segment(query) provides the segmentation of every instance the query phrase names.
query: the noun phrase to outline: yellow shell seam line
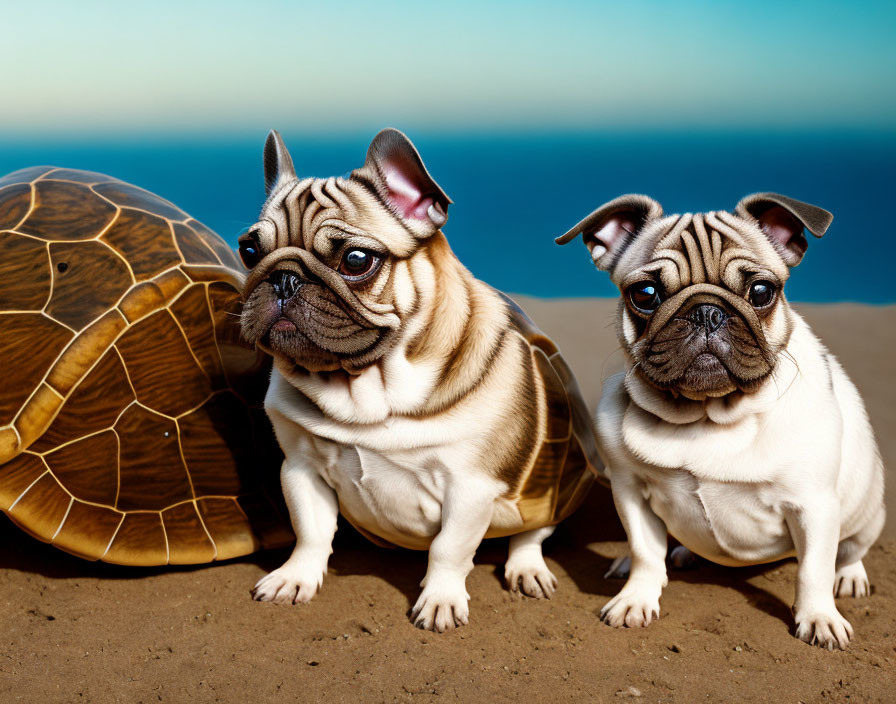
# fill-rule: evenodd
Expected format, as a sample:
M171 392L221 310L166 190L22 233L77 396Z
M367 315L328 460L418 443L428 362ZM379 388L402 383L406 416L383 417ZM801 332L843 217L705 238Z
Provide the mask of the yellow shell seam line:
M124 359L120 351L115 343L113 343L112 347L119 358L134 399L128 406L132 405L137 402L137 394ZM126 407L119 415L116 419L116 423L126 409Z
M50 540L51 544L54 541L62 528L70 512L72 506L74 502L74 498L70 496L70 501L65 513L56 530L53 534Z
M176 422L176 418L155 409L149 407L137 400L136 399L135 404L141 408L155 415L157 415L169 420Z
M94 236L84 241L99 241L117 222L122 212L122 208L114 203L112 205L115 207L116 211L109 223L104 227Z
M53 167L48 171L36 178L33 182L35 183L41 181L47 180L48 176L63 169L60 167ZM62 179L50 179L68 183L76 183L74 182Z
M76 338L80 333L75 329L66 323L56 319L49 315L45 310L41 310L40 314L48 319L73 333Z
M184 453L182 440L182 436L178 420L175 417L174 421L176 429L177 435L179 456L181 460L183 469L187 476L190 487L192 498L194 501L196 498L196 494L194 485Z
M212 322L214 338L214 347L219 360L226 379L226 367L217 338L217 327L214 316L214 310L210 298L209 283L204 283L205 293L205 298L208 309L209 317Z
M177 251L181 259L181 264L186 264L187 261L181 248L176 236L174 228L174 224L170 219L166 219L171 235L172 240ZM205 244L203 241L202 243L204 246Z
M99 198L105 201L118 209L119 213L125 209L140 212L158 218L169 220L155 212L146 210L137 206L127 205L123 206L111 200L95 190L94 185L100 185L98 184L91 184L86 187ZM170 205L179 210L178 206ZM183 222L175 220L174 222ZM107 182L99 182L103 184Z
M114 507L117 509L120 497L121 481L121 439L113 425L112 431L115 435L117 443L116 479L116 490ZM124 414L124 409L119 415L119 419Z
M36 204L36 188L33 181L28 184L30 188L31 198L29 207L27 211L13 229L17 229L25 223L34 211Z
M77 389L82 382L100 362L105 353L108 349L108 346L92 363L78 380L71 388L65 396L62 396L62 401L52 415L46 422L41 432L35 439L39 438L54 420L66 402ZM35 388L28 400L22 407L17 414L13 422L18 419L28 402L39 389L41 385L45 384L56 393L61 396L48 382L48 378L53 371L56 365L64 355L66 351L70 350L72 344L79 339L80 334L76 334L63 349L50 366L41 381ZM123 333L119 333L109 346L112 346Z
M125 518L125 514L121 512L121 517L118 524L105 549L98 559L102 560L106 555L110 549L115 540L120 529L123 523Z
M170 564L170 548L165 523L160 512L158 512L158 516L162 529L164 540L165 540L166 554L165 564Z
M122 261L123 264L127 267L131 280L131 284L126 291L129 291L132 287L138 283L132 268L131 268L130 264L124 256L113 247L104 241L99 241L100 244L111 252L115 256Z
M165 309L179 330L190 353L196 364L211 384L211 378L200 361L192 347L189 339L179 320L171 310L170 304Z
M202 243L205 247L211 251L214 258L222 267L226 267L226 266L216 251L212 250L212 248L206 243L204 238L196 231L196 229L189 225L189 220L193 220L193 221L198 223L195 219L191 218L184 222L184 226L188 228Z
M227 388L225 389L220 389L213 391L198 404L195 406L185 411L174 418L176 420L181 419L198 410L214 397L221 394L229 392L234 393L232 389Z
M50 275L50 284L46 302L41 308L39 312L46 314L46 311L49 305L52 300L55 289L55 277L54 268L52 262L52 256L50 250L50 243L45 241L45 248Z
M48 468L30 484L24 489L16 499L9 507L6 512L9 513L14 509L17 504L30 490L30 489L49 473L50 473Z
M122 295L110 308L117 310L128 322L129 318L121 308L122 302L133 292L139 287L150 284L154 286L161 292L161 288L155 280L164 275L176 270L180 271L191 283L186 284L173 296L162 305L148 310L138 317L128 323L125 329L136 324L159 311L167 308L174 303L195 283L187 273L181 269L182 264L177 264L161 272L151 279L139 282L128 288Z
M198 506L197 500L193 499L193 503L194 509L198 517L203 530L207 536L213 547L214 551L214 555L212 561L216 560L218 555L218 550L217 545L206 525Z

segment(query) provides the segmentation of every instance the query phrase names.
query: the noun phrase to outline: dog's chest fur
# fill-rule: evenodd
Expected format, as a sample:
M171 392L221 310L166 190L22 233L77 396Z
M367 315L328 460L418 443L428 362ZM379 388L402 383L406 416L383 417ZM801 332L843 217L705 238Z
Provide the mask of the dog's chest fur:
M689 422L668 422L662 407L651 407L649 392L638 392L622 374L607 380L597 415L598 433L611 478L616 466L635 473L652 510L665 522L670 533L694 551L722 564L759 563L791 555L794 548L784 518L785 508L811 497L815 483L836 483L840 465L841 420L830 383L831 371L820 352L825 352L802 321L798 320L788 349L799 366L783 360L771 380L741 409L731 409L720 399L706 402L703 418ZM814 417L813 432L806 434L803 418ZM835 413L818 414L818 409L833 408ZM626 387L636 391L637 403Z
M287 458L309 457L325 481L337 494L343 516L375 542L385 542L413 549L426 549L441 528L442 508L450 484L466 482L480 486L485 482L494 486L489 492L502 498L496 500L489 535L500 535L515 532L524 524L514 499L504 498L508 488L504 482L483 472L477 457L490 426L500 420L497 416L459 407L454 412L419 418L396 416L370 424L342 423L326 415L275 369L265 404ZM487 407L496 400L485 386L474 405Z

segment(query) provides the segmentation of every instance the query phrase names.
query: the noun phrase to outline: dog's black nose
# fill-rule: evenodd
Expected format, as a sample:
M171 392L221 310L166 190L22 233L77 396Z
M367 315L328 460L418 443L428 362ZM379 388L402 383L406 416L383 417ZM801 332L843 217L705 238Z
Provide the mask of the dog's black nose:
M298 275L291 271L285 270L277 270L272 273L268 279L272 286L277 297L282 301L288 300L295 296L303 282Z
M704 328L710 333L716 331L724 322L728 316L720 307L712 304L702 304L697 306L691 311L690 318L697 325Z

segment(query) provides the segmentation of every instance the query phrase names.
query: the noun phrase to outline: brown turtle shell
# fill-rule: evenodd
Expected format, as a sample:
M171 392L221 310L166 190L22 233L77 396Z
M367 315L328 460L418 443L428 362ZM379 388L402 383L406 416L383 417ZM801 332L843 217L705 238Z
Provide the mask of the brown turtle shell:
M541 378L546 399L548 414L546 436L528 473L522 477L516 489L518 507L526 530L558 523L566 518L581 505L596 477L606 484L603 473L604 466L599 456L592 421L577 382L554 342L542 332L516 303L502 294L510 311L512 325L529 342L536 367Z
M230 248L218 236L165 199L100 173L35 166L0 178L0 370L0 509L29 534L83 558L130 565L192 564L231 558L294 540L278 498L277 478L281 457L261 404L269 373L269 359L240 341L239 318L243 269Z

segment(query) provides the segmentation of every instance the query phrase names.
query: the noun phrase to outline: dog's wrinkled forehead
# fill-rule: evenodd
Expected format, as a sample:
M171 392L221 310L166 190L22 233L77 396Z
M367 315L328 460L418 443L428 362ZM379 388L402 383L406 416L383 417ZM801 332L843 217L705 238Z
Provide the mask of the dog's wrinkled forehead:
M744 273L759 267L782 283L788 278L790 268L798 265L808 246L804 231L808 230L816 237L822 237L834 218L828 211L783 195L772 193L759 193L743 197L732 213L724 211L666 216L660 204L648 196L632 194L621 196L599 207L555 241L565 245L581 234L596 266L608 272L615 283L622 288L634 276L654 268L660 270L667 293L693 284L727 284L734 281L734 272Z
M612 264L609 271L614 281L623 286L632 279L649 273L661 280L666 291L670 294L688 286L707 283L735 290L739 289L745 272L771 274L782 284L788 277L788 268L756 223L729 212L714 212L665 216L645 224L641 233L629 243Z
M297 259L312 267L311 256L325 261L346 247L372 251L377 256L409 257L445 224L450 199L429 174L417 150L406 136L394 129L385 129L376 135L370 145L363 165L344 178L298 178L291 156L278 132L271 131L264 147L264 173L267 198L258 220L240 239L240 253L246 266L253 270L247 280L247 291L264 279L265 275L282 261Z
M320 178L291 179L279 185L266 201L254 230L258 233L260 245L266 253L286 247L298 247L327 257L345 241L356 240L359 246L376 246L396 256L408 256L420 242L395 216L371 186L353 174L347 178Z

